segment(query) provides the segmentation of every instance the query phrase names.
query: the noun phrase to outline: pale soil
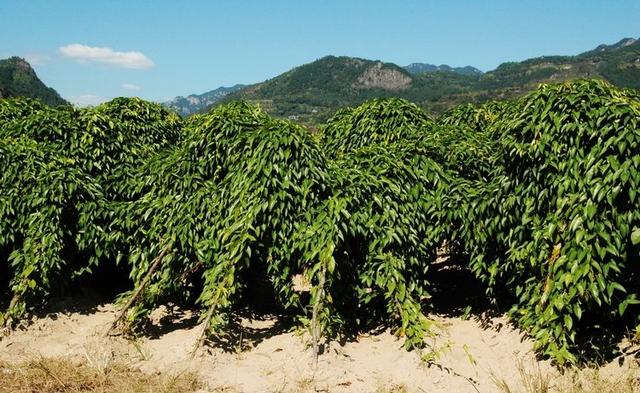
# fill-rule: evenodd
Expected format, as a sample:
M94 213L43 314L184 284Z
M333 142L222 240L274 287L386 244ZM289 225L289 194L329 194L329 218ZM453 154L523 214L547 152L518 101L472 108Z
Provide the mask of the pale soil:
M495 379L506 381L516 391L522 391L522 369L547 379L558 377L558 372L547 362L536 362L532 350L532 342L507 324L504 318L492 318L483 328L478 321L455 318L438 318L444 332L436 341L436 347L446 347L434 366L427 367L416 352L407 352L402 347L402 342L387 331L370 335L364 335L343 345L332 343L320 357L315 372L308 339L284 328L274 318L254 321L245 319L242 345L246 348L239 353L227 352L215 347L200 351L191 359L190 352L199 332L195 319L189 315L179 317L167 326L161 326L160 321L166 321L159 312L155 317L156 324L150 330L150 337L128 340L121 337L106 337L105 333L117 314L112 304L104 304L90 309L77 308L74 312L47 314L33 320L27 328L20 329L0 340L0 361L16 362L42 357L63 357L78 360L98 369L105 368L112 362L124 362L147 372L171 373L196 372L208 387L208 391L253 392L287 392L314 391L337 392L384 392L397 391L420 392L500 392ZM637 359L628 358L620 365L619 359L601 367L598 374L606 378L617 379L640 376Z

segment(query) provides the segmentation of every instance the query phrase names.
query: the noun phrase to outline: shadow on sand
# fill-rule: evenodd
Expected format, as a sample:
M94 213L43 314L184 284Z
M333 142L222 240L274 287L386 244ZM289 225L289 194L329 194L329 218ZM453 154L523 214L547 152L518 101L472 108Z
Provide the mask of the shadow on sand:
M516 301L504 291L493 296L496 300L490 301L485 287L466 266L466 261L461 257L441 259L430 267L431 297L425 305L425 312L443 317L470 318L478 322L482 328L500 332L505 324L496 321L496 316L504 316ZM257 293L245 293L242 302L245 307L232 310L233 317L224 330L224 334L213 335L205 342L210 346L217 347L229 352L237 352L249 350L268 338L293 330L298 326L293 313L286 313L276 305L272 294L261 291ZM33 318L26 318L18 328L27 328L35 318L50 318L54 320L61 314L76 313L87 315L97 312L99 307L113 302L118 293L128 290L125 271L111 266L110 270L91 275L63 297L55 297L31 314ZM583 363L593 365L606 363L621 355L619 345L628 331L617 322L603 320L593 323L596 316L584 315L583 319L590 322L583 325L592 327L579 331L576 340L578 344L578 354ZM193 304L169 305L160 318L149 322L136 334L155 339L177 330L198 328L200 321L200 312ZM376 334L387 328L384 319L377 318L368 325L349 328L338 335L325 339L343 345L357 340L361 333ZM635 346L621 349L639 358L640 352ZM116 289L111 285L113 281L126 283Z

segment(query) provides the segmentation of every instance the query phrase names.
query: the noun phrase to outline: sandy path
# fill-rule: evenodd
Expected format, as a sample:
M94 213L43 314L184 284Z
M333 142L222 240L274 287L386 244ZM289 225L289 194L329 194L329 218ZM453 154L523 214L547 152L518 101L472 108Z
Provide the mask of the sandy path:
M359 392L389 391L394 386L402 386L411 392L498 392L493 376L505 379L517 387L519 382L518 361L532 371L539 367L544 372L555 373L549 362L536 362L531 350L532 342L507 324L504 318L491 319L488 327L482 327L478 321L455 318L440 318L444 332L435 342L436 346L445 348L435 365L427 368L416 353L402 350L402 342L387 331L371 335L364 335L342 346L333 342L320 357L318 367L314 373L311 351L304 336L278 328L277 320L247 321L242 322L252 334L242 340L246 349L240 353L226 352L217 347L202 351L193 359L189 355L198 333L198 327L188 314L173 324L172 328L152 329L152 337L131 341L118 337L105 337L104 333L116 315L114 305L104 304L87 311L83 310L67 313L51 313L36 319L28 328L17 331L0 341L0 359L13 361L41 356L50 357L66 356L80 359L96 367L103 367L112 360L124 361L147 371L172 372L197 371L213 390L222 388L242 392L287 392L304 391ZM601 373L617 374L627 372L630 361L621 366L614 362L601 368Z

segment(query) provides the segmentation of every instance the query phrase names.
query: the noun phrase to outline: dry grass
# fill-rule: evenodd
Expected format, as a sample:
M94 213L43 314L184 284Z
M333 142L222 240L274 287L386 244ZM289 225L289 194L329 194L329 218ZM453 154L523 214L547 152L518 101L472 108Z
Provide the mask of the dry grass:
M533 369L534 370L528 370L522 361L518 360L517 365L518 373L520 378L517 382L517 388L515 388L513 382L508 382L504 379L492 374L493 381L500 391L504 393L552 393L551 387L552 377L546 373L542 371L537 363Z
M100 368L66 359L54 359L43 358L19 363L12 363L0 362L0 393L56 393L61 392L78 393L82 392L101 393L108 393L194 392L202 388L202 385L194 374L179 374L170 376L157 374L146 374L137 369L113 363L104 368Z
M570 393L636 393L640 392L640 372L626 374L615 378L602 376L597 370L590 370L586 371L573 373L562 378L555 391Z
M492 375L495 386L503 393L636 393L640 392L640 370L634 369L616 377L604 376L596 369L586 369L569 371L563 374L542 371L538 365L528 370L522 362L518 361L517 366L520 380L508 382L504 379Z
M325 382L319 383L312 377L304 377L300 379L288 390L285 386L278 390L267 390L270 392L285 393L304 393L333 392L335 389ZM409 391L405 385L403 384L388 383L377 387L372 393L408 393ZM349 380L345 380L345 381L337 383L336 390L341 391L361 391L360 388L354 388Z

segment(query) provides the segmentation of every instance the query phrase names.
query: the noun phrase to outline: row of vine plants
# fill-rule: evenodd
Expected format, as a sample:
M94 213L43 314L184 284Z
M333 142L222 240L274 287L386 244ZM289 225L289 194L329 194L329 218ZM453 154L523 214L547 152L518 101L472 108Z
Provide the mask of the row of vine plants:
M183 119L156 104L133 98L119 98L91 109L51 108L29 99L0 99L0 275L0 293L4 298L0 322L10 330L53 293L60 293L105 266L121 265L128 274L127 291L119 296L120 313L111 328L143 333L151 312L162 305L187 303L200 310L202 331L195 348L212 338L224 338L238 321L238 311L260 287L269 287L270 300L310 330L316 355L321 341L383 324L392 327L408 349L423 349L440 328L428 315L434 287L433 265L443 249L456 250L460 264L482 284L489 299L508 303L511 321L532 335L539 353L565 365L585 360L605 325L618 332L635 330L640 337L640 99L637 92L617 89L599 80L584 80L544 86L517 101L461 106L432 119L417 106L401 99L378 99L337 112L315 135L294 122L272 118L255 105L240 102L221 105L206 113Z

